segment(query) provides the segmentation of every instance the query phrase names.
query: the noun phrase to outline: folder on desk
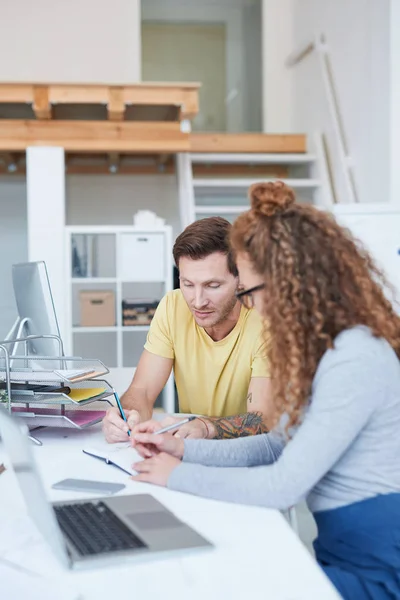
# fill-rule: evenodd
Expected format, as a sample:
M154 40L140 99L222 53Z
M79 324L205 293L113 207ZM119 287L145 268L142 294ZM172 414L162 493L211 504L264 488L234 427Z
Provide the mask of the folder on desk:
M99 397L107 391L107 389L103 387L96 388L72 388L68 394L68 397L73 401L78 403L87 400L91 399L95 400L98 396Z

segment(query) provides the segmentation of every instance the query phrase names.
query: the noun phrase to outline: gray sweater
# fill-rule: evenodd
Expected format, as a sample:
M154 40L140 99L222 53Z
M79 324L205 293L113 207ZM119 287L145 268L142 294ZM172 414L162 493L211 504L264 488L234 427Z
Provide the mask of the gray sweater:
M186 440L183 461L172 473L168 482L168 488L206 497L238 503L285 509L305 498L312 512L340 507L381 493L400 492L400 363L390 345L385 340L372 337L369 329L361 326L342 332L335 340L334 348L326 352L321 360L312 384L311 401L302 421L288 443L279 429L268 434L232 440Z

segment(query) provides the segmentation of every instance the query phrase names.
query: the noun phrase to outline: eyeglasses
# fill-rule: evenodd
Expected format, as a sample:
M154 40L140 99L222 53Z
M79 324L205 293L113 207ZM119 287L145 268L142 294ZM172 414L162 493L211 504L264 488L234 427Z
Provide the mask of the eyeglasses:
M253 293L257 291L263 290L265 288L265 284L263 283L248 289L242 290L235 293L236 297L246 308L250 309L254 307L254 298Z

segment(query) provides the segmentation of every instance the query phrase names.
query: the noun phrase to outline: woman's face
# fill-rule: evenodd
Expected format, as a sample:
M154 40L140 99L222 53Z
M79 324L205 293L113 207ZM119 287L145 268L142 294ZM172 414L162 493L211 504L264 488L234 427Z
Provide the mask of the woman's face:
M254 271L251 263L247 254L239 253L236 258L237 267L239 272L239 277L240 287L244 290L249 290L263 284L264 282L261 276ZM248 299L251 305L262 315L264 315L264 290L262 289L248 293Z

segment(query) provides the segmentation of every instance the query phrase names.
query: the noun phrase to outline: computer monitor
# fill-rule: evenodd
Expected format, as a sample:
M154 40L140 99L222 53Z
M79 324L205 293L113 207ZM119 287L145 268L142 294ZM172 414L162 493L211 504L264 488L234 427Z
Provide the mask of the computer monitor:
M23 319L27 320L24 326L23 336L30 335L60 335L58 323L45 262L41 261L16 264L12 266L12 276L14 292L18 315L20 323ZM38 338L29 341L29 354L39 356L59 356L61 351L57 340Z

